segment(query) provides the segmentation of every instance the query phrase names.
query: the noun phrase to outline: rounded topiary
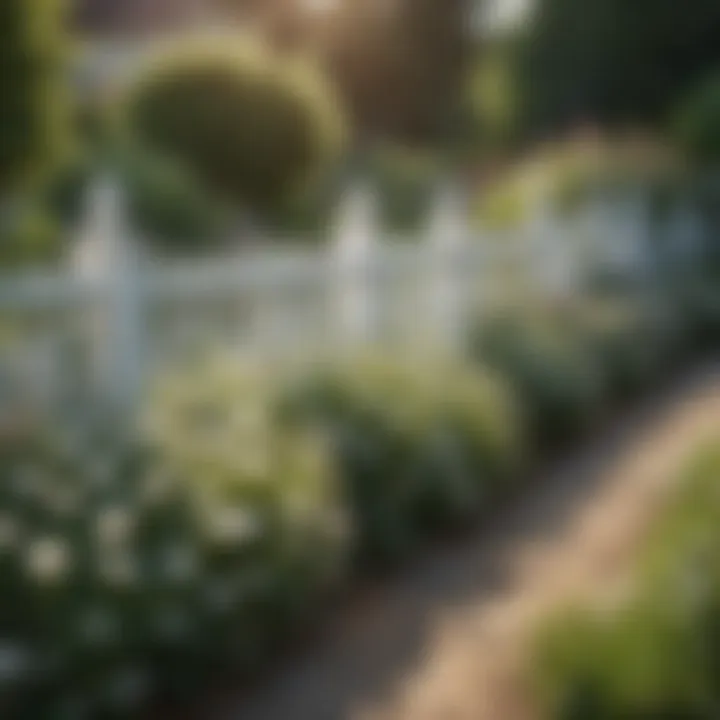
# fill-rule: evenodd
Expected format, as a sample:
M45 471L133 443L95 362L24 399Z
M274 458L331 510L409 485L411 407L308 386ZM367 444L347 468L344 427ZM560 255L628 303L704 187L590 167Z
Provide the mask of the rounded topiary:
M262 212L285 200L322 168L340 148L343 133L341 116L326 84L308 65L293 64L262 49L242 42L226 43L187 42L161 53L144 69L127 93L123 116L132 137L156 153L182 165L207 188L225 200Z

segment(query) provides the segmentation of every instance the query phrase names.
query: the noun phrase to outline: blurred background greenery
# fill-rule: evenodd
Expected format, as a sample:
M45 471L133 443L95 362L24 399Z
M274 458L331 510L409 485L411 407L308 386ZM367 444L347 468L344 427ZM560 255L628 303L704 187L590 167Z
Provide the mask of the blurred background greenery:
M310 240L326 231L341 182L360 168L380 189L384 225L393 233L417 229L438 175L459 172L476 198L477 217L495 226L518 221L532 204L519 177L542 158L550 181L568 202L608 181L608 169L589 168L588 154L628 159L627 137L650 136L657 150L686 159L711 215L717 215L717 185L707 180L718 161L718 83L720 8L713 0L643 2L546 0L512 4L506 0L396 0L387 4L350 0L181 0L135 0L119 3L102 0L6 0L0 13L4 75L0 96L0 168L2 263L10 265L56 258L81 207L79 198L89 176L110 164L125 178L136 223L148 240L164 248L196 249L232 236L248 217L255 226ZM613 182L642 180L636 157L615 168Z

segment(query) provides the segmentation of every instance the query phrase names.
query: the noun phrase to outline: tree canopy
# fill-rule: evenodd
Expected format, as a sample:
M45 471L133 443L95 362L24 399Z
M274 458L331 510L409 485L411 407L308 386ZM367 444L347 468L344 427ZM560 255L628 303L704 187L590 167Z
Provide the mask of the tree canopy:
M528 23L522 51L518 60L517 77L524 106L521 113L526 132L532 136L553 134L580 123L595 123L607 126L665 122L671 109L687 88L720 62L720 2L712 0L538 0L535 17Z

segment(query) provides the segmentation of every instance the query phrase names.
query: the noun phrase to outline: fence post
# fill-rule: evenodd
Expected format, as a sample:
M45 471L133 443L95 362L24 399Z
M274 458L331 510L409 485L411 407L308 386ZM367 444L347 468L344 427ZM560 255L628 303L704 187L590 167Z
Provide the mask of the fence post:
M465 201L461 191L453 182L445 181L439 187L432 207L427 230L426 244L428 255L430 276L429 280L430 322L435 331L434 340L439 341L441 348L452 350L463 344L469 299L467 293L468 269L464 263L463 251L467 248L470 235Z
M674 264L678 264L684 270L696 262L700 257L702 247L703 229L702 219L691 202L686 200L678 203L673 209L670 215L667 233L669 255L668 260Z
M347 190L339 205L332 249L334 293L332 313L336 312L337 328L342 344L358 345L372 341L376 328L375 285L377 281L377 255L380 226L378 219L376 198L370 187L364 184L357 184Z
M97 288L101 308L91 307L90 314L92 327L90 351L93 377L102 401L109 402L112 409L123 412L131 411L138 398L142 383L144 346L142 285L140 281L140 259L138 249L133 241L128 223L123 189L113 177L103 175L92 182L86 194L84 215L77 244L71 260L76 276Z

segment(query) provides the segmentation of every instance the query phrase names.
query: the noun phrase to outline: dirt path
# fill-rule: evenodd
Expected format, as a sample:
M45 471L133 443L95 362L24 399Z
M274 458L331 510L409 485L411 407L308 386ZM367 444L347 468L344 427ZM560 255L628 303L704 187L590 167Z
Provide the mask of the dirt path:
M631 566L633 554L650 520L667 497L674 471L699 442L720 430L720 363L699 371L659 400L637 410L592 446L537 481L537 489L475 536L453 547L448 547L348 608L307 655L293 661L254 696L220 710L205 708L200 717L210 720L525 720L533 717L517 679L518 662L530 630L538 617L561 601L583 595L595 596L621 588Z

